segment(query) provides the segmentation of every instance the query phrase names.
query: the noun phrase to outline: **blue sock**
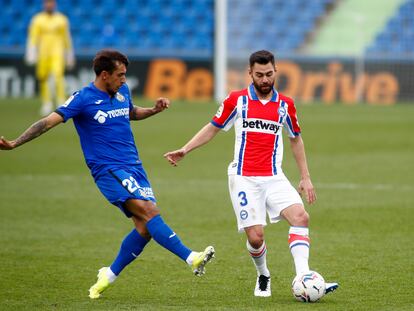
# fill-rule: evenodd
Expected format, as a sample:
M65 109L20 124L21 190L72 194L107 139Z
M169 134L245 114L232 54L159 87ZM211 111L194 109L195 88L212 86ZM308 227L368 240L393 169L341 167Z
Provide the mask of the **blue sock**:
M183 244L179 238L163 220L159 214L147 222L147 228L153 239L162 246L170 251L185 261L189 255L192 251Z
M149 242L144 238L134 229L124 238L124 239L121 245L120 250L116 258L112 264L110 268L115 275L119 275L120 272L137 257L139 256L145 246Z

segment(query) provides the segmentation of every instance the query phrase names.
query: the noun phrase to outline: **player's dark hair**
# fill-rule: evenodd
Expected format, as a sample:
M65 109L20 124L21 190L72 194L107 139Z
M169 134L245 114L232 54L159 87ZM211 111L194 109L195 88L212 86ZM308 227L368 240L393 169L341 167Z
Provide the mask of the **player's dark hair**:
M118 51L109 49L105 49L100 51L96 54L96 55L93 61L93 69L96 75L99 76L102 71L106 71L110 73L112 73L115 69L117 65L116 62L118 62L123 63L127 68L129 64L129 62L128 57Z
M268 64L270 61L274 67L275 63L275 60L274 55L270 52L266 50L259 50L261 51L257 51L250 55L249 61L250 67L254 67L252 66L256 63L264 65Z

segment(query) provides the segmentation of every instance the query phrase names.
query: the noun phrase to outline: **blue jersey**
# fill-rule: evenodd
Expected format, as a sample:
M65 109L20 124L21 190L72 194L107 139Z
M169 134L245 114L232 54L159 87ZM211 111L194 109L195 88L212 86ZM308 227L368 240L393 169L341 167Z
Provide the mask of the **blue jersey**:
M95 180L101 174L109 169L141 164L131 128L130 124L129 113L133 108L130 93L126 83L121 87L116 94L112 97L107 93L98 89L92 82L90 85L75 93L61 106L55 111L64 118L64 122L72 118L80 139L81 146L83 151L86 162Z

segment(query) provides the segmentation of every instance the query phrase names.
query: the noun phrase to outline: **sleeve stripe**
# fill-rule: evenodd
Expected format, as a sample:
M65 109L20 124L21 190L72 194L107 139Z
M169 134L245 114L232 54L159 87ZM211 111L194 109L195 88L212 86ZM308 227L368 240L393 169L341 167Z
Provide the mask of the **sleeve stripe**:
M68 119L62 111L57 108L54 112L60 115L63 119L63 123L66 123Z
M210 123L216 127L221 129L224 128L224 125L221 125L216 122L213 120L211 120Z
M237 104L228 118L224 123L223 126L224 128L227 124L227 123L231 121L231 119L233 119L236 114L237 110Z
M54 112L58 114L63 118L65 119L65 115L58 109L57 108Z
M288 114L286 120L288 125L289 131L290 131L292 135L297 136L301 133L299 132L295 132L293 127L292 124L291 120L289 115Z

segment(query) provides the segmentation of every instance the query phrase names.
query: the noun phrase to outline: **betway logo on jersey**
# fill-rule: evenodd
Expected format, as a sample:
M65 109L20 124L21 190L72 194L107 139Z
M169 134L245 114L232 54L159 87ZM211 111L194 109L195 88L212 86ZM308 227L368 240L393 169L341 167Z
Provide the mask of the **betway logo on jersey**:
M111 118L125 116L129 116L129 108L123 108L119 109L116 109L104 112L100 110L95 114L94 119L96 120L101 124L105 123L107 118Z
M277 134L279 130L282 125L279 123L273 121L260 119L246 118L248 119L243 119L243 121L242 126L244 130L271 134Z

